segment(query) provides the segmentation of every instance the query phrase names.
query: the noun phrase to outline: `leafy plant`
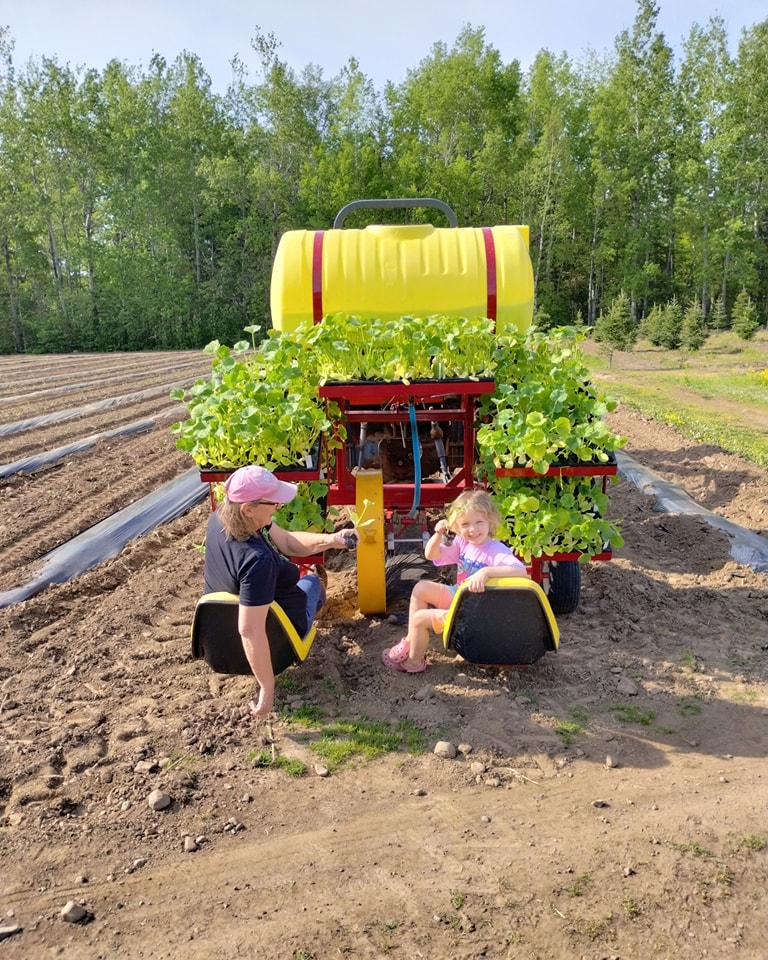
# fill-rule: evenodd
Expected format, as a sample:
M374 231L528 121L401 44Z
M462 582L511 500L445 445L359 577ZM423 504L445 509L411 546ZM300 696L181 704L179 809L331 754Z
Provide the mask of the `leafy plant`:
M492 376L495 363L496 340L492 321L483 318L463 319L438 315L385 321L374 318L360 319L340 312L325 318L321 324L304 323L282 337L308 353L320 384L329 381L398 381L406 383L416 379L474 378Z
M497 352L495 393L482 397L479 412L482 424L476 434L481 467L490 478L497 468L527 467L542 475L554 464L608 463L611 452L623 445L626 439L614 435L604 422L605 415L616 407L616 402L597 393L590 381L590 375L577 348L577 343L585 338L572 328L559 328L543 336L535 330L500 337Z
M186 402L189 418L172 426L178 448L187 451L201 467L232 468L255 462L272 470L306 464L306 456L313 450L322 434L329 434L332 424L317 394L317 383L308 371L300 367L295 356L288 362L284 353L276 359L265 352L250 353L247 341L238 342L231 348L214 340L204 348L212 357L212 371L209 380L197 380L188 391L179 388L171 392L171 398ZM341 445L344 436L329 436L330 446ZM337 419L339 411L332 403L328 412Z
M337 314L316 325L304 323L288 334L275 332L256 346L257 327L246 328L253 342L241 341L231 348L214 341L205 348L212 358L211 378L197 381L189 391L177 390L170 395L187 403L189 418L173 426L178 448L187 450L201 467L229 469L255 462L273 470L294 467L321 438L328 450L340 449L347 437L337 404L322 405L317 388L324 381L397 380L495 377L496 389L481 400L477 446L478 474L496 497L505 521L500 534L525 561L541 555L576 552L586 558L623 543L617 527L603 517L608 502L601 485L589 477L544 477L553 463L606 463L623 440L608 429L603 418L616 405L595 391L576 345L584 337L571 328L495 336L489 319L462 320L441 316L383 321ZM277 512L278 523L289 529L329 529L333 519L323 516L328 482L317 480L300 484L299 495ZM522 466L541 476L518 478L496 478L497 467ZM354 527L366 527L366 503L360 515L349 513Z

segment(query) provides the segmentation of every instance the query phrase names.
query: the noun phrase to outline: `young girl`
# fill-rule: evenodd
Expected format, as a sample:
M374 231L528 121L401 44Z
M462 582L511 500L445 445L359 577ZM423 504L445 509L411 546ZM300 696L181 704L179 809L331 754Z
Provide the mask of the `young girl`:
M425 556L437 566L457 564L457 584L453 587L436 581L422 580L414 588L410 599L408 633L398 644L382 652L382 662L391 669L409 673L419 673L426 669L425 655L428 645L430 628L436 633L442 633L446 615L458 586L466 581L468 589L475 593L484 591L486 582L493 577L529 577L526 567L505 544L492 538L502 522L500 514L488 493L482 490L469 490L461 494L448 510L448 520L439 519L425 548ZM446 543L443 534L448 530L456 535L452 542Z

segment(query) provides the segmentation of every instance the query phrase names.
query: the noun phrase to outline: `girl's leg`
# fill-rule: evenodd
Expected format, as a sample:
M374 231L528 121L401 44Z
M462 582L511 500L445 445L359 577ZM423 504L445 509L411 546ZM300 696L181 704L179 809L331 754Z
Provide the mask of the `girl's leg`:
M429 632L433 622L434 608L441 609L446 609L450 606L451 598L451 590L446 584L430 581L420 581L414 589L411 598L409 617L409 627L406 639L409 644L409 656L406 664L411 667L419 666L424 659L429 642Z

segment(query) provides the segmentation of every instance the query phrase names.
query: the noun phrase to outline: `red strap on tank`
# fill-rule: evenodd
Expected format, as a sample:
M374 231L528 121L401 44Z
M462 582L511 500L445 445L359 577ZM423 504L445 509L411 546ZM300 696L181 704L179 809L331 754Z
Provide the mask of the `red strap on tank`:
M487 317L495 322L497 318L497 269L494 238L490 227L483 227L482 230L484 240L486 257L487 285Z
M313 321L315 325L322 321L323 315L322 280L322 264L324 231L319 230L315 232L313 243L312 270L312 291Z

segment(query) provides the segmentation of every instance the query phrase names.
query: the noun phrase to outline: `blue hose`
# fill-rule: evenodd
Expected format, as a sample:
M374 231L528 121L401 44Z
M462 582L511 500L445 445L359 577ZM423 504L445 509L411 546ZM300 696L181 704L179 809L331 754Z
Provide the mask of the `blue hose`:
M416 517L420 502L421 476L421 464L418 433L415 406L412 400L409 404L409 416L411 431L413 451L414 469L414 494L413 505L407 516L412 518Z

